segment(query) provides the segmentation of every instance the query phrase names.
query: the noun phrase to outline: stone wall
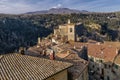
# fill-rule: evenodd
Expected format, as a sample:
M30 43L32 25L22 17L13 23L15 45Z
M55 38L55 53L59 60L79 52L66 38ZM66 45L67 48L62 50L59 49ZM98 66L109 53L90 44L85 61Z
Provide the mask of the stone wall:
M75 41L75 26L73 25L68 25L68 42L70 40Z
M45 79L48 80L68 80L67 75L68 77L67 73L67 69L55 75L50 77L51 78Z

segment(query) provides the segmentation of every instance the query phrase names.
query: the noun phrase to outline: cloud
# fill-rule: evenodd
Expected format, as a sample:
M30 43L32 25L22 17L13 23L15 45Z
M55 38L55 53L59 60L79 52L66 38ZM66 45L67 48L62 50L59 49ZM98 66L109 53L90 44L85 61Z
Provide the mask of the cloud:
M28 12L35 11L44 10L52 8L57 8L64 7L76 9L81 10L96 11L115 11L120 10L119 6L120 8L119 2L120 4L120 0L113 0L115 1L111 0L0 0L0 13L12 13L16 14Z
M62 4L56 4L58 5L51 7L54 8L58 8L62 7Z
M17 0L0 0L0 13L5 13L10 14L15 13L16 14L23 13L29 11L34 10L34 8L31 4L27 4L27 3L23 1L25 0L18 1L17 3Z
M119 11L120 9L119 7L120 7L119 3L120 3L120 0L113 1L113 0L80 0L80 2L77 1L76 0L74 0L74 2L72 2L71 4L67 4L68 7L70 8L74 8L79 10L97 11L97 12L103 12L104 11L104 12L110 12L110 11ZM71 6L71 5L73 5ZM107 8L109 8L107 9ZM75 1L76 1L76 2Z

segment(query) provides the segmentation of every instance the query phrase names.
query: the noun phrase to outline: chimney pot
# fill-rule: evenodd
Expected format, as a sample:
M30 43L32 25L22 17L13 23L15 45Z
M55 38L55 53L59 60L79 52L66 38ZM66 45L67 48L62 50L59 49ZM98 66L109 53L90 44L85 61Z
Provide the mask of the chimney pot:
M67 51L67 54L69 54L69 51Z
M51 50L49 58L51 59L49 60L54 60L55 59L55 55L53 50Z
M74 49L76 49L76 46L74 46Z
M116 54L118 54L118 48L116 48Z

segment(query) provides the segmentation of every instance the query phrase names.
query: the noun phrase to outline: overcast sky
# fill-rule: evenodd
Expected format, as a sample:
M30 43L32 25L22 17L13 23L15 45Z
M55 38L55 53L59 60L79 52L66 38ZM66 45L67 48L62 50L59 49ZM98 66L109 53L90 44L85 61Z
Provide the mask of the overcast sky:
M0 13L5 13L16 14L28 12L35 11L43 10L47 10L51 8L68 8L81 10L85 10L99 12L109 12L120 11L120 0L0 0Z

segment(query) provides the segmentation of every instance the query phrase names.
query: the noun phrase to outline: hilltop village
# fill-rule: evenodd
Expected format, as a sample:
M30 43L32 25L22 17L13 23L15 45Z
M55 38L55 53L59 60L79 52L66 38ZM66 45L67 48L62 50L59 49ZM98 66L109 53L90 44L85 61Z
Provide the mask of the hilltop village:
M27 49L25 48L20 48L19 52L18 53L3 55L0 56L1 66L1 72L0 76L1 80L18 80L16 79L25 80L120 80L120 43L118 42L98 42L93 40L89 40L89 41L85 43L81 42L80 41L81 38L79 34L80 32L80 27L83 26L82 23L78 23L74 24L70 22L70 20L69 19L67 24L59 25L58 29L54 29L54 33L43 39L39 38L38 39L37 45L34 46Z

